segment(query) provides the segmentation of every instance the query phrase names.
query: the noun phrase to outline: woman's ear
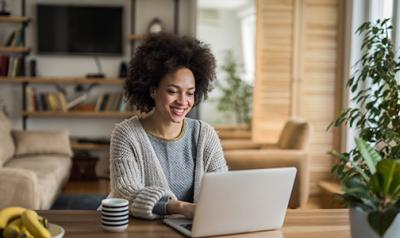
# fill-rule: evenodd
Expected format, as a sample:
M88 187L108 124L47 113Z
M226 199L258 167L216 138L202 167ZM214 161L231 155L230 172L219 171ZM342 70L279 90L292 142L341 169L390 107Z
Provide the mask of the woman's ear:
M150 96L153 100L155 98L156 92L156 88L155 87L151 87L150 90Z

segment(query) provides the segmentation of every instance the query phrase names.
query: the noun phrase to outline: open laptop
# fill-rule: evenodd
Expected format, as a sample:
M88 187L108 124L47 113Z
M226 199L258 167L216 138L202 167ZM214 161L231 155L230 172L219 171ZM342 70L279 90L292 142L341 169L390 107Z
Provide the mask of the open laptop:
M296 168L275 168L271 169L246 170L220 173L207 173L203 177L198 200L193 221L183 218L165 218L164 222L187 236L199 237L257 231L278 229L282 227L284 220L296 173Z

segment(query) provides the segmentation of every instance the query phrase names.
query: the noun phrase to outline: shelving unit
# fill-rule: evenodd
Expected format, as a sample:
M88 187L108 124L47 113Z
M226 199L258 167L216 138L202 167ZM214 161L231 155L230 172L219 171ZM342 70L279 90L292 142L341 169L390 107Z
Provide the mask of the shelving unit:
M83 118L81 117L90 118L124 118L133 116L138 114L135 112L122 112L104 111L100 112L92 111L70 111L66 112L58 111L42 111L40 112L23 112L23 116L29 117L44 118L48 117L48 118L52 117L53 118Z
M25 65L25 56L31 52L31 48L26 46L25 45L25 30L28 24L31 20L31 18L26 16L26 0L21 0L21 16L0 16L0 23L8 23L17 24L21 25L21 29L20 34L17 39L16 33L13 33L14 38L12 46L0 46L0 55L8 55L10 56L9 60L9 64L12 65L11 60L15 60L13 57L21 58L20 64ZM15 62L13 70L12 67L8 67L7 78L11 78L16 76L18 69ZM26 108L26 97L25 93L22 93L23 109L25 112ZM22 92L26 92L25 91L27 83L21 82ZM26 119L27 118L23 117L23 129L27 128L26 127ZM10 70L12 70L16 73L10 73ZM18 62L19 58L15 61Z
M108 144L104 144L86 143L78 143L72 142L71 145L72 149L75 150L91 150L89 151L98 150L107 150L109 149L109 145Z
M140 41L145 40L143 39L147 36L144 34L131 34L128 36L128 40L133 41Z
M17 78L0 77L0 84L22 84L24 89L26 89L28 85L33 84L61 85L73 85L84 84L88 85L92 84L99 85L105 85L122 86L124 82L121 78L105 78L97 79L93 78L73 77L15 77ZM116 111L27 111L26 99L26 95L27 94L23 93L23 110L22 114L23 122L23 128L26 129L26 120L29 118L125 118L140 114L133 111L126 111L122 112Z
M124 82L122 79L116 78L106 78L96 79L92 78L70 77L39 77L35 78L29 77L18 77L20 78L10 79L0 78L0 82L5 82L9 83L16 82L22 83L27 85L30 84L65 85L91 84L98 85L107 85L122 86ZM68 111L28 111L25 109L22 114L23 118L27 119L28 117L33 118L124 118L133 116L139 114L132 111L126 111L122 112L118 111L74 111L76 110Z
M6 77L0 77L0 83L19 83L42 84L62 84L66 85L83 84L91 84L96 83L94 84L115 85L123 85L124 82L123 79L117 78L109 78L95 79L79 77L18 77L10 79Z
M31 48L27 47L0 47L0 53L3 54L29 54L31 50Z
M22 16L0 16L0 23L27 23L31 21L31 19L30 17Z

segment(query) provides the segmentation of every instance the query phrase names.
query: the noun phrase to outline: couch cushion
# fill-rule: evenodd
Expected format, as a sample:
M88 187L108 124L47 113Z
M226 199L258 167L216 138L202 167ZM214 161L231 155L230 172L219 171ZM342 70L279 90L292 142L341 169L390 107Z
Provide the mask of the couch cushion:
M69 137L69 134L67 130L57 130L52 131L14 131L13 134L15 142L16 149L15 154L16 156L37 155L50 154L71 156L72 154Z
M62 186L66 181L69 177L70 171L72 165L72 161L69 157L63 156L58 156L45 155L41 156L33 156L20 158L11 160L4 165L8 168L19 168L28 170L33 172L37 175L38 181L38 185L40 204L40 209L49 209L54 201L60 190Z
M40 209L39 198L38 200L39 195L37 187L38 186L37 175L31 171L22 169L10 168L0 168L0 195L0 209L11 206L19 206L31 209Z
M11 133L11 126L8 120L5 115L1 112L0 113L0 167L14 155L15 149L13 139Z

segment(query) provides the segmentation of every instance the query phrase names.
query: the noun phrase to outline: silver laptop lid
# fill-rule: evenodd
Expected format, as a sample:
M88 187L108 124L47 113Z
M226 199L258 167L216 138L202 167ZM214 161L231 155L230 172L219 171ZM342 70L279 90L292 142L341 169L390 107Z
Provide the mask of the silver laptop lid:
M281 228L283 224L296 173L296 168L278 168L274 169L262 169L237 171L222 173L208 173L204 175L196 208L195 216L193 220L192 237L228 234L275 229Z

